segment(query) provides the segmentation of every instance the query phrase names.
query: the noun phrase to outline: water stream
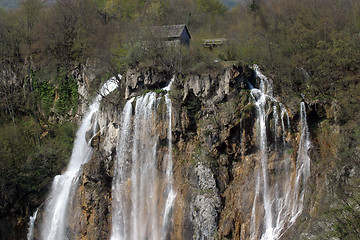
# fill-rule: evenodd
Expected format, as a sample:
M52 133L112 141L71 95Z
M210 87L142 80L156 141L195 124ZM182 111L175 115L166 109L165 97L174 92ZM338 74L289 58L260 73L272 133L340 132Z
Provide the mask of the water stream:
M33 215L34 216L30 216L30 220L28 226L29 224L27 236L27 240L33 240L34 230L35 221L37 217L38 209L36 209L36 210Z
M151 240L167 239L169 225L176 194L173 188L172 161L172 122L171 101L167 92L163 97L158 95L154 92L149 92L142 96L130 99L126 104L122 113L122 120L117 151L117 159L114 171L114 176L112 188L113 203L111 240L125 240L129 239L138 240L146 239ZM167 142L166 151L161 154L159 150L165 147L160 145L159 139L161 131L165 131L167 136ZM164 101L165 111L162 116L160 113L162 100ZM169 91L174 77L169 84L169 85L162 90ZM133 103L135 103L135 108L133 113ZM161 122L165 123L164 127Z
M98 113L101 99L117 88L118 84L115 78L112 78L105 83L101 88L99 93L95 98L93 102L90 106L82 121L79 129L77 132L75 142L67 169L62 175L58 175L54 178L50 194L45 205L44 215L42 220L40 232L41 239L46 240L60 240L67 239L66 234L66 228L68 212L68 207L76 189L78 179L82 164L86 163L91 157L92 149L90 146L91 139L88 143L86 140L86 133L90 130L93 136L97 133L96 114Z
M272 240L279 239L286 229L290 227L301 213L303 208L305 194L306 184L310 174L310 159L308 153L310 146L309 134L306 119L305 103L301 103L300 108L300 138L295 164L291 160L291 153L292 149L287 145L286 134L290 129L290 125L289 116L283 104L272 97L272 87L271 83L260 71L258 66L254 64L254 69L260 82L260 89L252 88L251 93L256 108L257 118L257 138L259 149L259 163L255 171L255 192L251 214L251 218L250 235L251 239ZM269 131L273 137L273 146L269 145L268 137ZM272 166L276 166L276 174L270 174ZM277 141L279 137L282 141ZM272 163L268 163L270 158Z

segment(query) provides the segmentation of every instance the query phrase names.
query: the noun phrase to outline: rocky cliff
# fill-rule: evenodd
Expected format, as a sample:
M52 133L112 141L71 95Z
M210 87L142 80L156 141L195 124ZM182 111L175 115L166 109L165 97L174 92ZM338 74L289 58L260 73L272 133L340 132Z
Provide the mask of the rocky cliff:
M169 232L168 239L260 239L266 228L266 202L260 180L261 159L265 153L267 162L263 171L267 171L269 193L274 199L271 204L271 214L277 216L287 205L275 201L284 197L287 190L296 188L298 161L302 135L300 102L305 100L300 98L285 102L283 97L274 95L265 107L265 132L266 152L261 151L260 118L252 88L261 88L261 80L254 70L247 67L234 66L211 70L205 70L200 74L176 75L170 93L172 104L172 146L174 186L176 197ZM69 206L71 212L66 235L71 239L109 239L111 231L112 217L112 184L117 153L121 115L127 99L152 91L162 97L165 93L160 89L168 84L173 74L169 72L152 68L128 70L121 80L118 90L103 99L97 121L98 132L92 134L91 141L93 156L82 168L76 192ZM307 152L311 160L311 173L305 184L298 188L306 193L302 202L300 213L282 225L278 225L282 218L273 217L273 226L281 226L281 234L275 237L281 239L307 239L313 236L320 236L319 229L330 231L333 225L324 223L322 204L328 203L327 196L332 195L329 177L334 171L326 165L336 166L340 145L340 129L336 121L337 103L333 101L323 102L305 99L307 120L309 127L309 139L312 143ZM160 130L157 141L161 144L157 151L158 156L163 156L168 149L160 146L168 139L165 130ZM355 178L354 168L348 169L343 168L336 177L350 179ZM35 223L35 239L39 238L40 215ZM163 118L158 121L157 127L168 124L168 120ZM84 85L80 84L83 96L87 96ZM160 115L164 108L159 106ZM161 100L160 105L166 104ZM291 206L297 205L292 201Z

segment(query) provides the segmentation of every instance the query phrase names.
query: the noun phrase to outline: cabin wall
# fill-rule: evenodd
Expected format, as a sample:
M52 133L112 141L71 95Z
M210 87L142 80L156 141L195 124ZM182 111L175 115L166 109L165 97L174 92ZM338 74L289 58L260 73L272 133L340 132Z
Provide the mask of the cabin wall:
M183 45L189 46L190 44L190 37L186 30L184 29L181 35L180 36L180 43Z

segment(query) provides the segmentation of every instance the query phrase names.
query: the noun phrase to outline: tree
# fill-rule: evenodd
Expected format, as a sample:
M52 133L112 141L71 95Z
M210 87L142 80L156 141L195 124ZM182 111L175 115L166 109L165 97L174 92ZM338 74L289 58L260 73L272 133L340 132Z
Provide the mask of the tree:
M0 19L0 39L1 45L0 43L1 60L2 64L12 64L21 60L21 52L20 48L21 42L21 36L20 32L14 23L14 15L5 11L1 10Z
M99 20L97 17L97 10L95 4L89 0L81 0L77 1L67 0L59 0L47 10L41 23L37 28L37 40L34 45L35 45L37 56L37 60L41 67L47 68L50 62L51 64L50 68L57 71L59 68L72 69L82 63L85 63L89 57L96 57L96 50L102 47L102 42L98 39L104 37Z

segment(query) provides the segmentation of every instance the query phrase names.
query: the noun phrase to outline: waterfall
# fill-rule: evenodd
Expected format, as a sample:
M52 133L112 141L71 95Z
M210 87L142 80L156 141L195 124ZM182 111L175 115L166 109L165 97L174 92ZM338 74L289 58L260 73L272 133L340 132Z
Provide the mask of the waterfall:
M128 167L126 166L130 163L126 159L126 154L129 147L129 141L131 130L132 106L132 102L135 100L132 97L126 104L122 113L122 121L119 140L117 147L117 160L115 164L114 171L114 175L112 187L112 204L113 208L112 219L112 235L111 239L130 239L126 231L125 226L128 226L127 221L130 219L124 214L127 210L126 201L126 197L123 192L127 186L125 185L126 175L128 171Z
M257 118L257 138L259 149L259 163L255 171L255 191L251 215L250 238L254 239L271 240L280 238L286 229L290 227L301 213L303 208L305 193L306 183L310 175L310 160L308 153L310 146L309 134L306 119L305 103L301 103L300 108L300 119L301 135L298 148L296 162L292 164L290 150L286 141L286 131L290 131L290 125L289 116L283 104L272 97L272 86L270 81L260 71L258 66L254 65L255 72L260 81L260 89L252 88L251 93L256 108ZM271 175L269 171L270 166L269 161L271 155L272 161L276 161L278 174ZM274 137L274 145L272 148L268 143L268 135L269 130ZM285 125L284 117L288 123ZM270 149L274 152L272 156ZM278 137L282 140L278 141Z
M27 240L33 240L34 228L36 217L37 217L38 209L37 209L33 215L34 216L30 216L30 220L28 225L29 225L28 229Z
M301 214L303 208L303 204L305 195L305 185L307 181L310 176L310 158L308 154L310 147L311 143L309 139L309 134L306 117L306 112L305 103L301 101L300 108L300 114L301 132L301 136L298 148L297 157L296 175L293 196L294 203L292 207L291 217L292 216L291 222L295 222L296 218Z
M162 239L166 239L166 235L168 231L168 224L171 216L171 212L173 207L176 195L176 193L174 189L173 188L173 179L172 172L173 168L172 159L172 120L171 99L170 99L168 94L166 94L165 97L165 102L167 111L168 125L168 130L167 134L168 138L168 154L166 160L165 162L164 160L164 167L166 175L165 176L165 182L167 182L167 185L165 190L167 194L166 202L165 207L163 219L162 230ZM171 84L173 80L171 80L168 90L170 90Z
M90 106L82 121L79 129L77 133L69 163L65 173L56 176L53 181L51 191L45 206L44 216L41 225L41 239L56 240L60 240L67 239L66 234L66 229L68 210L68 206L75 192L82 164L86 163L91 157L91 149L90 145L91 139L88 143L86 140L86 132L91 131L93 137L96 133L96 115L99 110L102 98L117 88L117 82L114 76L102 86L99 93Z
M169 224L176 194L173 188L172 161L172 131L171 127L172 123L171 101L168 92L174 79L174 76L168 86L163 89L166 93L164 97L160 97L154 92L150 92L137 98L130 99L126 104L122 112L122 119L117 150L117 158L114 169L114 175L112 189L113 202L111 240L144 239L151 239L155 240L167 238ZM159 138L161 129L166 129L167 141L167 150L163 156L159 152L160 147ZM164 99L166 110L164 122L169 123L165 126L159 126L159 122L160 114L158 114L162 98ZM135 108L133 114L133 102L135 102Z

